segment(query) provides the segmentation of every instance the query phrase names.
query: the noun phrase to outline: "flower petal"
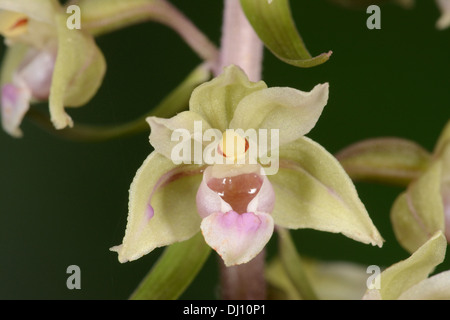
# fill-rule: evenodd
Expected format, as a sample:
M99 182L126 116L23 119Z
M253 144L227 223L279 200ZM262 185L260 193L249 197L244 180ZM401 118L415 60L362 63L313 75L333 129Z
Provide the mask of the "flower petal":
M64 107L77 107L86 104L94 95L100 86L106 71L106 64L105 59L102 53L96 45L94 39L89 35L80 30L70 30L66 25L67 15L60 13L56 17L56 25L58 36L58 50L50 93L49 106L52 121L56 129L62 129L68 126L73 126L73 121L66 113Z
M275 207L272 215L276 224L290 229L307 228L343 234L352 239L368 244L382 246L383 240L370 218L364 206L360 200L354 185L337 160L322 147L311 139L303 137L280 148L280 168L277 174L269 177L275 191L276 197Z
M439 231L434 235L421 247L407 259L397 263L388 268L381 273L379 294L380 293L382 299L389 300L398 299L402 294L412 287L428 277L428 276L434 269L438 265L444 260L447 243L443 234ZM368 292L366 292L365 298L372 293Z
M199 114L214 128L219 129L222 133L227 129L237 106L242 99L252 93L267 88L266 84L262 81L256 82L250 82L246 74L237 66L232 65L225 68L222 74L212 80L201 85L193 91L190 102L190 110Z
M211 128L205 119L196 113L191 111L184 111L169 119L154 117L146 118L151 128L150 138L150 143L156 151L168 158L177 161L179 156L177 149L175 147L178 145L183 144L185 148L182 149L186 151L183 155L185 157L186 163L194 163L195 158L195 144L192 148L192 142L199 143L201 159L197 159L202 161L202 154L203 148L201 145L203 138L204 131ZM177 130L180 134L178 135L174 134ZM174 152L178 153L175 158ZM181 142L179 138L182 138Z
M291 88L281 88L277 87L261 90L247 96L241 100L237 107L230 125L231 128L247 130L251 128L256 130L261 129L269 130L274 129L279 130L279 142L280 146L295 140L308 133L315 125L328 99L328 83L318 85L310 92L305 92Z
M422 281L412 287L400 295L399 300L450 300L450 270L438 274Z
M1 107L2 125L4 130L9 134L15 137L21 137L23 134L19 127L27 111L28 111L31 98L31 92L26 86L18 87L12 84L5 84L1 89Z
M154 151L145 161L136 174L130 188L128 221L125 235L122 245L110 249L119 253L119 262L124 262L138 259L156 248L188 239L198 232L201 220L196 209L195 196L201 177L201 169L197 166L176 166L168 159Z
M202 220L201 227L202 232L206 241L222 258L226 266L236 265L246 263L255 257L264 247L270 239L272 235L274 227L273 220L269 214L261 213L249 213L239 214L234 211L230 211L226 213L221 212L212 214Z
M408 187L407 191L401 194L395 201L391 210L391 219L394 231L397 239L402 246L411 253L427 241L435 232L444 230L444 220L443 203L441 193L442 160L433 163L425 173Z
M445 221L445 234L448 242L450 243L450 143L448 143L443 153L442 159L443 163L443 168L441 186L441 193L443 201Z
M436 157L440 156L443 151L445 146L448 144L450 144L450 119L446 124L440 135L433 152Z

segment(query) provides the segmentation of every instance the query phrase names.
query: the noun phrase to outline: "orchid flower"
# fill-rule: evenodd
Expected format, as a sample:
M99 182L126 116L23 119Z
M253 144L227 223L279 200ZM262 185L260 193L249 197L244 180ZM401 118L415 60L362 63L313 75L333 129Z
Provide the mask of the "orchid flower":
M406 191L401 194L396 200L391 211L391 218L396 237L402 246L412 253L423 244L437 231L442 231L450 244L450 122L448 122L436 145L435 149L432 156L432 160L426 169L417 179L410 183Z
M450 271L445 271L428 278L428 276L435 268L438 265L444 261L447 244L444 236L441 231L438 231L414 253L407 259L395 264L383 271L379 277L379 288L369 288L362 299L369 300L446 300L450 299Z
M4 59L1 71L1 112L3 129L12 136L19 137L23 134L19 127L32 102L49 100L49 107L52 122L58 130L73 125L73 120L65 113L64 107L77 107L86 104L97 91L102 81L106 68L105 59L91 36L80 30L72 30L67 27L68 16L56 0L0 0L0 34L5 37L5 42L9 48Z
M314 127L328 99L328 84L317 85L310 93L290 88L268 88L264 82L250 82L244 72L236 66L228 66L220 76L197 87L191 95L190 109L169 119L147 118L151 128L150 141L154 149L137 172L130 188L128 223L122 244L110 250L118 252L120 262L135 260L157 248L189 239L201 230L207 244L217 251L227 266L242 264L251 260L262 250L272 236L275 225L292 229L307 228L343 234L363 243L381 246L383 241L360 200L353 184L336 159L317 143L303 136ZM244 133L252 130L259 133L268 131L278 133L266 137L264 145ZM215 162L196 158L197 151L210 152Z

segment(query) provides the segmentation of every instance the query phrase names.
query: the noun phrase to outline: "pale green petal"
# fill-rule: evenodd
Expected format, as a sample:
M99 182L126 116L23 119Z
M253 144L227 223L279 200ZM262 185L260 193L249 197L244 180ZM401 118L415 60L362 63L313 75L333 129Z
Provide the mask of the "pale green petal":
M391 219L394 231L397 239L402 246L411 253L427 241L435 232L444 230L444 219L443 204L440 190L441 190L442 161L435 161L430 167L421 177L410 185L407 190L398 197L393 206L391 212Z
M398 299L402 294L412 287L428 277L428 276L434 269L438 265L444 261L447 242L441 231L432 236L422 247L421 247L407 259L397 263L383 271L381 275L379 292L383 300L391 300Z
M200 230L201 217L197 214L196 203L196 193L202 178L200 168L192 166L177 167L172 161L154 151L145 161L138 171L130 187L128 223L122 245L114 247L112 251L119 252L119 262L135 260L159 247L189 239Z
M416 143L408 140L397 138L379 138L375 139L370 139L358 142L344 149L335 155L346 171L354 181L357 180L372 181L404 185L408 185L413 179L417 178L425 171L431 160L431 156L429 152Z
M279 130L279 144L281 145L295 140L306 134L314 127L324 108L327 102L329 87L327 83L318 85L313 88L311 92L305 92L291 88L287 88L274 87L258 91L247 96L241 100L237 107L230 125L234 129L241 129L246 130L251 128L256 130L261 129L265 129L268 133L272 129Z
M212 128L218 129L222 132L229 128L229 124L233 117L236 107L243 98L254 92L267 88L266 84L262 81L258 82L249 82L247 75L238 67L233 65L223 69L223 73L214 79L197 87L193 92L190 102L190 110L199 114L210 124Z
M450 300L450 270L438 274L434 276L424 280L415 285L400 295L399 300Z
M95 43L94 39L89 35L80 30L70 30L66 25L67 15L64 13L59 13L55 18L57 22L58 42L58 51L50 93L49 103L51 118L54 125L58 130L73 125L72 119L66 114L64 107L76 107L84 105L94 96L102 82L106 69L106 63L103 55Z
M188 152L190 158L193 164L194 158L194 153L195 149L191 146L191 139L201 143L203 137L204 131L210 129L211 127L203 117L196 113L191 111L184 111L169 119L154 117L146 118L151 128L150 139L149 137L150 143L154 148L155 150L169 159L175 160L171 153L175 151L174 147L183 143L187 144L190 152Z
M382 246L383 240L370 218L358 195L354 185L337 160L322 147L308 138L304 137L280 148L280 168L277 174L269 177L276 194L275 208L272 214L276 224L290 229L309 228L336 233L341 233L352 239L368 244Z

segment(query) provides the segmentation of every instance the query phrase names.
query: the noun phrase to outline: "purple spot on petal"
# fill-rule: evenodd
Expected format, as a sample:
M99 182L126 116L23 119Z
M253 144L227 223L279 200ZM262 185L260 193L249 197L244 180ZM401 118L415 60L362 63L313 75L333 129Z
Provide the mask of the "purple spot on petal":
M13 105L14 105L17 99L18 93L18 88L12 84L7 84L2 87L2 106Z
M150 220L154 215L154 211L153 207L149 204L147 204L146 214L147 220Z

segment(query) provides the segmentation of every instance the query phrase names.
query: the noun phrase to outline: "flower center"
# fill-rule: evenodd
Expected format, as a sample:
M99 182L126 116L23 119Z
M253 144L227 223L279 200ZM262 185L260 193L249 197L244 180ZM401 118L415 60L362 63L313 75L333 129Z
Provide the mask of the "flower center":
M27 32L28 28L28 18L25 14L9 11L0 11L0 34L8 38L16 37L21 35Z
M233 130L226 130L222 136L222 140L218 147L218 152L226 158L234 160L233 162L240 158L244 157L246 153L249 148L249 143L246 139L242 137Z
M209 188L214 191L238 213L246 213L248 205L252 199L256 196L261 188L263 181L260 175L253 173L246 173L238 176L219 178L212 178L207 183Z

